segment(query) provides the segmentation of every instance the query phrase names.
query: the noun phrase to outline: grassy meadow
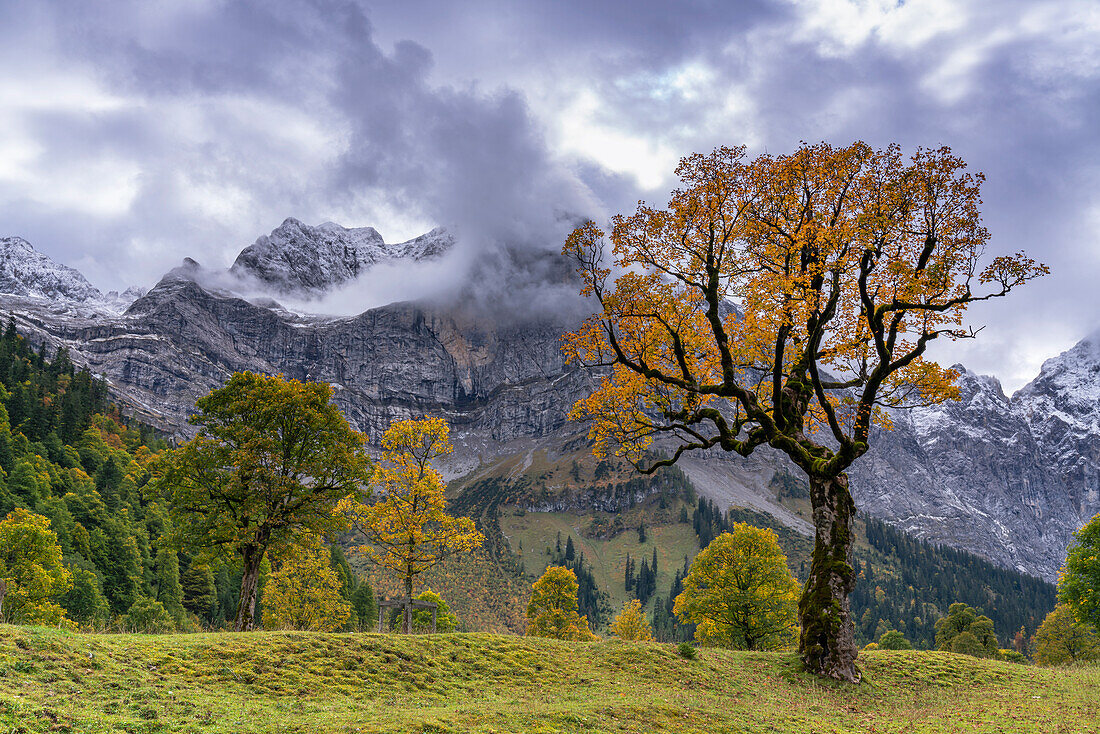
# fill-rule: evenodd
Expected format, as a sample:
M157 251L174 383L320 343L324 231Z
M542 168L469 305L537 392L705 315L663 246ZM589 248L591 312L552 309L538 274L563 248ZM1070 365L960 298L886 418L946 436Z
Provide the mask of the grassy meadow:
M588 644L486 634L419 636L258 632L161 636L73 634L50 629L0 626L0 732L649 732L916 733L925 732L1034 732L1043 734L1100 732L1100 668L1045 669L981 660L947 653L873 651L860 656L868 682L859 686L829 685L798 673L794 655L701 649L697 660L682 660L672 646L611 641Z

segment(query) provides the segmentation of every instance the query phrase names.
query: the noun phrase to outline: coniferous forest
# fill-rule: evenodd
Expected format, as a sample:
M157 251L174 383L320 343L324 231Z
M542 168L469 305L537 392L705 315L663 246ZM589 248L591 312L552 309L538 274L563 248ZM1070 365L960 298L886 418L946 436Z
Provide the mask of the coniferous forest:
M63 347L51 355L46 348L32 349L9 321L0 342L0 519L18 507L48 518L62 551L63 563L71 574L71 588L58 600L68 619L89 628L136 628L161 631L224 627L237 608L241 570L231 561L200 562L167 546L168 516L142 493L151 476L152 465L168 445L152 428L126 418L109 400L106 383L83 369L77 370ZM341 594L354 610L347 628L371 627L375 613L373 590L352 572L340 548L331 547L332 565L341 583Z
M1055 604L1056 586L1040 579L999 567L971 553L916 540L875 518L861 516L853 561L857 577L857 586L850 597L857 638L863 643L878 640L883 633L892 629L902 632L914 646L927 649L935 648L935 624L954 602L964 602L992 619L1002 647L1008 647L1016 632L1022 628L1031 636ZM712 502L702 497L692 519L702 547L738 522L775 529L794 575L804 580L813 541L778 523L772 516L734 507L724 513Z

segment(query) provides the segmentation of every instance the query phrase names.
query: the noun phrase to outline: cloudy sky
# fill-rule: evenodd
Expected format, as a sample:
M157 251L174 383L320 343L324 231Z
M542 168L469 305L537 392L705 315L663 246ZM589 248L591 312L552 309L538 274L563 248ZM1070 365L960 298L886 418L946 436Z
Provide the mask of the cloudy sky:
M747 144L751 152L791 150L800 140L935 146L946 143L987 176L984 211L996 253L1025 249L1050 265L1054 274L1009 299L972 312L987 328L979 341L942 349L940 356L999 376L1010 391L1034 375L1042 361L1100 327L1100 7L1095 1L818 0L555 2L312 0L86 2L82 0L0 0L0 235L20 235L51 256L78 268L103 290L151 284L186 254L213 268L228 265L240 249L291 215L305 221L375 226L392 242L446 222L488 238L545 239L562 211L602 216L667 196L677 158L721 144Z

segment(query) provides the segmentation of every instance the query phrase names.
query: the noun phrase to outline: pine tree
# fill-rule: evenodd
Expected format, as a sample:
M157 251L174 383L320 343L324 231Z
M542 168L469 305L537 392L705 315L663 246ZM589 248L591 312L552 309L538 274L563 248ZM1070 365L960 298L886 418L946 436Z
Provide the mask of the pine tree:
M181 586L178 557L175 550L163 546L156 552L156 592L155 599L161 602L178 627L182 627L185 619L185 613L183 603L183 591Z
M181 576L180 583L183 595L182 604L185 609L204 620L210 621L214 609L216 597L216 591L214 574L209 565L192 562L187 567Z
M68 617L82 625L89 628L99 628L105 626L110 618L110 611L95 573L85 568L77 567L72 569L72 588L59 600Z
M378 609L374 592L370 582L363 581L356 587L351 600L353 613L361 631L370 631L376 629Z

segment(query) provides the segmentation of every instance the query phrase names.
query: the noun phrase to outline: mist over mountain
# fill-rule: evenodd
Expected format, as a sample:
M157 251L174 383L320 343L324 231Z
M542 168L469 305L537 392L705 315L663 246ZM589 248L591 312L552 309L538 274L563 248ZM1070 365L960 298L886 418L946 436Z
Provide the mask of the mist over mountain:
M405 243L387 244L373 226L348 229L329 221L314 228L293 218L288 218L269 235L262 236L253 244L242 250L231 267L229 272L244 278L252 278L278 293L317 296L358 276L376 265L400 260L416 262L440 258L454 247L455 237L440 227Z
M0 239L0 306L33 342L69 348L74 361L106 377L116 398L148 422L185 435L194 401L242 369L332 383L336 402L354 424L375 438L394 420L427 414L443 416L452 424L458 451L446 471L456 478L521 452L544 451L552 456L584 440L585 427L567 421L568 409L592 387L593 376L563 364L559 336L587 313L570 264L545 241L472 243L459 232L439 228L402 243L389 243L372 227L348 229L333 223L311 226L292 218L245 248L229 270L208 269L190 259L167 274L150 291L105 297L73 269L54 263L22 240ZM1073 531L1100 509L1100 341L1096 334L1045 364L1039 376L1009 399L994 378L974 374L958 364L960 400L896 414L894 430L878 432L870 452L849 472L858 506L918 537L973 551L1002 565L1053 580ZM790 468L778 454L763 450L744 461L714 453L692 457L681 466L701 493L726 506L733 504L768 512L800 533L808 532L807 522L788 511L768 489L775 475Z

